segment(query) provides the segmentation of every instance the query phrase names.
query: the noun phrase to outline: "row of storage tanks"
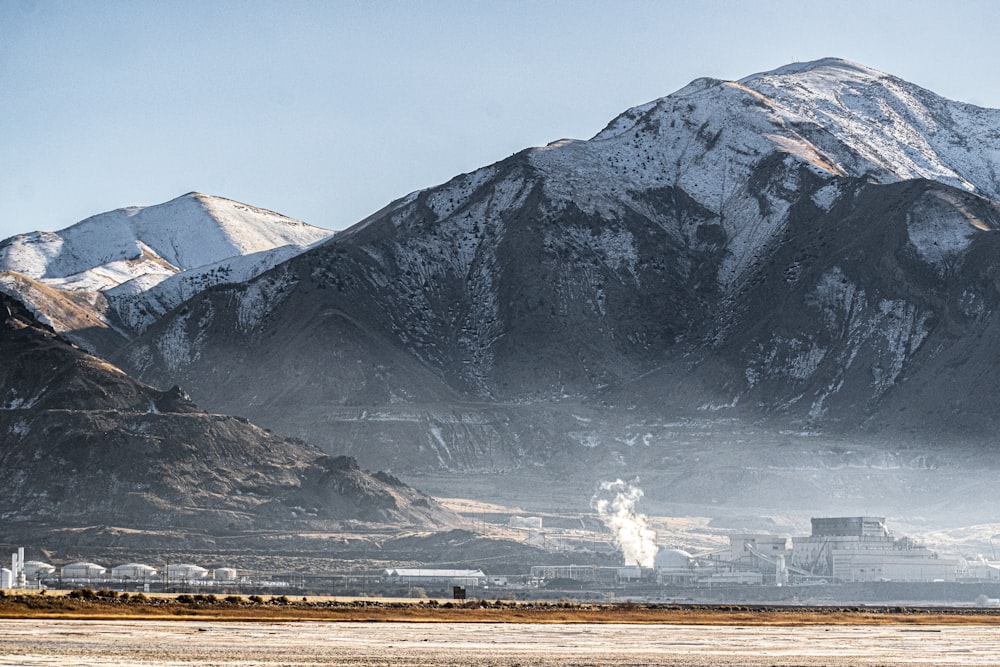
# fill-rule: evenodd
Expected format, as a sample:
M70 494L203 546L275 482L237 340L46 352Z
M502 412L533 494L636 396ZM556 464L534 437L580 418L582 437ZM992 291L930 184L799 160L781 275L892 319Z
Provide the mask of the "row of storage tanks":
M29 583L58 577L65 581L97 581L141 582L164 581L168 583L179 583L195 581L213 581L221 583L237 582L238 572L233 568L222 567L211 570L192 564L169 564L161 571L154 567L138 563L129 563L113 567L109 571L103 566L89 562L77 562L63 566L57 576L55 566L41 561L25 561L23 565L24 580Z

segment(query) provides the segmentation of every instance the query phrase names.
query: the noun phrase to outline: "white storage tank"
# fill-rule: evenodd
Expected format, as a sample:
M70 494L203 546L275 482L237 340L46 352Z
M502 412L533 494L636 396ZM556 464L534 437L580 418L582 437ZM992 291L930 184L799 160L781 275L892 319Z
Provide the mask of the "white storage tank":
M103 578L106 572L106 568L94 563L86 562L77 562L62 567L62 580L82 581L86 581Z
M213 572L213 577L215 581L220 582L228 582L226 583L236 582L238 577L237 569L225 567L220 568L216 568Z
M26 582L34 582L39 579L46 578L55 574L55 567L50 564L40 561L28 561L23 564L23 570Z
M155 578L157 574L156 568L148 565L137 563L127 563L112 568L111 573L111 578L121 581L142 582L146 582Z
M13 589L13 574L11 570L6 568L0 568L0 590Z
M191 564L173 564L166 567L167 582L172 583L185 582L205 579L208 574L208 570L199 566Z

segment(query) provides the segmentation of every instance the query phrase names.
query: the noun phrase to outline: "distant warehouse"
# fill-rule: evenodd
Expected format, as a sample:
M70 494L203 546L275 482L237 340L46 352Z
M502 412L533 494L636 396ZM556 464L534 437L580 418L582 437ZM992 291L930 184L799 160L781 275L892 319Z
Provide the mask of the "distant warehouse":
M480 570L452 569L432 569L396 568L384 570L384 575L387 580L392 583L415 585L450 586L473 587L482 585L486 579L486 575Z

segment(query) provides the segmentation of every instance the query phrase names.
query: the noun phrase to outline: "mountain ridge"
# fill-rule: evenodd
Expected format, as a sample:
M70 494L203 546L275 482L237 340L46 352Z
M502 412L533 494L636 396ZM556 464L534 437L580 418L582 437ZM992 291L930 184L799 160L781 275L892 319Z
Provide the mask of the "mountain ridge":
M352 458L329 456L312 446L268 433L244 419L202 412L178 386L164 392L135 381L113 365L82 351L40 323L16 300L0 293L0 402L0 514L4 520L3 538L58 540L72 527L115 526L135 533L171 531L179 545L189 530L233 534L259 530L308 531L338 528L349 523L432 529L461 524L461 520L428 497L386 474L363 471Z
M19 297L52 326L95 351L104 350L109 341L126 339L196 292L192 285L202 289L221 283L249 279L327 237L332 233L264 209L256 208L229 199L191 192L156 206L131 206L92 216L58 232L36 232L18 235L0 242L0 289ZM65 322L57 314L66 307L55 294L44 293L44 288L59 290L71 300L90 302L95 329L89 336L74 317Z
M563 140L540 146L396 200L362 222L247 280L199 292L105 354L138 377L165 387L179 382L201 403L358 457L364 465L391 467L394 473L517 470L532 466L591 477L609 468L666 470L690 438L701 438L701 423L742 438L745 430L896 441L918 435L955 444L987 442L997 424L987 400L993 385L974 368L1000 347L989 326L1000 306L991 260L999 217L1000 112L956 103L872 69L829 58L728 81L699 79L673 94L624 111L589 141ZM952 397L947 406L934 402L941 391Z

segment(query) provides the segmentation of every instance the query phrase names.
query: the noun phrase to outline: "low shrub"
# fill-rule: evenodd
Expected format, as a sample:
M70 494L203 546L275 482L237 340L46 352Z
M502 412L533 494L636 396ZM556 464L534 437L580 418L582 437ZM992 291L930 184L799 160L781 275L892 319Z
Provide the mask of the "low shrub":
M88 588L71 590L67 595L68 598L74 599L93 600L97 598L96 592Z

